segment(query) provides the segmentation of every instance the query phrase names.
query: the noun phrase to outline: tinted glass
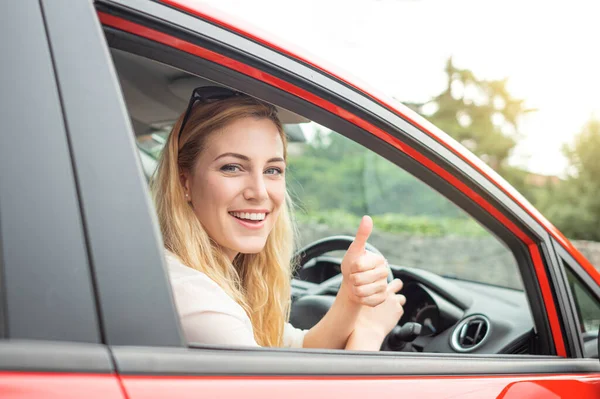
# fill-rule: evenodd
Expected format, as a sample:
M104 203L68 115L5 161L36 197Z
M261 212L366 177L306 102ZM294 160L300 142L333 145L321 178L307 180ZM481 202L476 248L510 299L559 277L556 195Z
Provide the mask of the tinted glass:
M566 268L567 276L575 302L582 331L583 333L597 331L600 327L600 301L594 297L587 287L581 282L569 268Z

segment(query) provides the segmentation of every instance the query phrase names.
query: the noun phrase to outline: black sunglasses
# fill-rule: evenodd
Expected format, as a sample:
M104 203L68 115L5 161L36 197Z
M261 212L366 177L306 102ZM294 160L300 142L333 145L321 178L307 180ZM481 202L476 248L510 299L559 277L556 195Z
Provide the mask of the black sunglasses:
M186 124L192 109L196 102L202 102L214 100L222 100L236 96L243 95L243 93L223 87L217 86L201 86L203 87L198 87L193 90L191 97L178 133L178 141L180 140L181 134Z

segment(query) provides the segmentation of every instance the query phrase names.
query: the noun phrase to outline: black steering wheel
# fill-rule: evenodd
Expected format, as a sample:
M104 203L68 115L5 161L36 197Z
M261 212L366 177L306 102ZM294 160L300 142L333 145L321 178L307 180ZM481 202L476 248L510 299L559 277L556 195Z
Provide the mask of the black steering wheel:
M338 250L347 250L354 240L354 237L341 235L326 237L309 244L296 252L294 256L298 266L301 269L311 260L326 253ZM367 243L365 248L369 251L381 255L381 252L375 247L369 243ZM391 269L389 269L387 280L389 284L394 279Z
M327 312L331 306L335 298L330 294L338 292L341 282L341 274L329 279L323 282L293 303L292 309L290 317L290 321L296 328L309 329L317 323ZM303 268L309 261L329 252L339 250L347 250L352 242L354 241L354 237L341 235L327 237L314 242L297 251L294 258L299 268ZM379 250L367 242L366 249L377 254L382 254ZM388 269L388 283L394 279L391 269Z

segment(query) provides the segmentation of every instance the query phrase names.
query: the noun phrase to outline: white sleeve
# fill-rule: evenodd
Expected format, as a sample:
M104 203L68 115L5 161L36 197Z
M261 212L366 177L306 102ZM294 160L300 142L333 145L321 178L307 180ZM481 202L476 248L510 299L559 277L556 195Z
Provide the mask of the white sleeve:
M189 279L172 281L174 296L184 334L188 343L193 343L213 345L242 346L258 346L254 338L251 322L243 309L214 282L204 275L200 275Z
M201 312L203 313L192 314L182 318L181 323L188 343L235 346L250 346L254 347L258 346L254 338L253 333L242 320L233 315L219 312Z
M302 348L305 335L309 330L303 330L295 328L289 323L286 323L284 327L283 346L290 348Z
M187 343L214 345L241 346L259 346L255 341L251 322L248 316L241 306L236 302L217 284L205 274L182 264L178 259L167 251L166 256L169 272L169 276L177 310ZM291 348L302 348L306 330L297 329L287 322L284 326L283 346Z

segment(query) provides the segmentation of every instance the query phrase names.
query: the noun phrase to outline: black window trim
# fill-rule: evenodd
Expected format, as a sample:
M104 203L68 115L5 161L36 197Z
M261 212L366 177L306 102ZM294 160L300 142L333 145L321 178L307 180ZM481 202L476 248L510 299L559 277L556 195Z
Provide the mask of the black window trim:
M504 355L466 355L427 353L414 354L399 352L370 352L335 350L318 350L270 348L222 348L207 346L180 349L170 348L112 347L117 368L122 376L203 376L303 376L319 378L325 376L476 376L510 375L597 374L600 370L600 363L595 359L570 359L553 356Z

